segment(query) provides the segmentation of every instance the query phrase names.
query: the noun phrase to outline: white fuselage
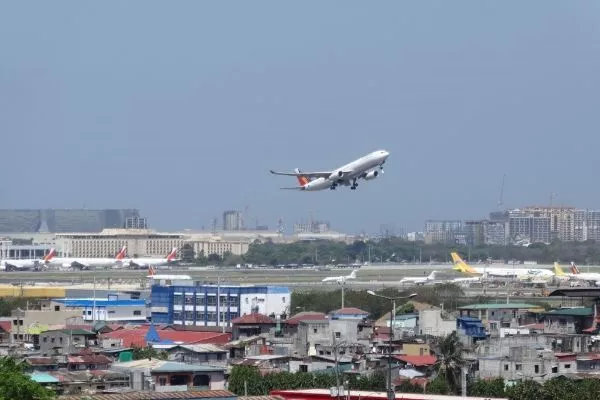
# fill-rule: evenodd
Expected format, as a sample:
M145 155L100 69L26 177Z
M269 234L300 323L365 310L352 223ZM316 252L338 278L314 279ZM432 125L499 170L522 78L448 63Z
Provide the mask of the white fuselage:
M132 259L127 259L123 260L123 265L132 268L146 268L152 266L156 267L157 266L161 266L166 265L175 260L170 260L166 258L136 258Z
M512 268L482 267L471 267L478 273L484 275L500 277L515 277L548 278L552 277L555 275L551 270L540 268Z
M321 190L330 188L335 183L344 183L349 185L351 180L359 178L363 176L371 170L383 164L389 156L388 152L384 150L379 150L370 153L338 168L333 171L329 177L325 178L318 178L311 181L303 186L304 190L311 191Z
M36 267L41 263L43 263L43 260L35 259L9 259L5 260L0 260L0 270L12 271L15 270L28 270L32 269Z
M121 264L121 261L114 258L88 258L66 257L59 257L57 258L53 258L47 263L51 266L60 267L68 267L84 269L95 268L110 267Z

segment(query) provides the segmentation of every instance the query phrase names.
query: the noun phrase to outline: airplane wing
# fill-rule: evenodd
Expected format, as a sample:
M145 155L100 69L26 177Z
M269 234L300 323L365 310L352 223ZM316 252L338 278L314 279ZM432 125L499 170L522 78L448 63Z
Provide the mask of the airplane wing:
M304 188L299 186L297 187L285 187L279 188L282 190L304 190Z
M292 172L292 173L273 171L275 170L270 170L271 173L276 175L293 176L297 176L295 177L302 176L307 177L322 178L326 178L330 176L333 172L334 171L316 172L302 172L298 173Z

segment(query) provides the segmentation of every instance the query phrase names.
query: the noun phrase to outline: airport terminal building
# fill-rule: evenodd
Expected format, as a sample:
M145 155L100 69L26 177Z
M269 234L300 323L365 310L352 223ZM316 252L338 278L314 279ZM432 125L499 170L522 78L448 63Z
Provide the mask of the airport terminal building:
M173 281L174 285L153 285L151 289L151 318L154 323L199 326L228 326L233 319L252 313L258 313L266 315L286 317L290 311L291 292L288 287L267 286L211 285L195 285L191 280L186 282L180 281Z

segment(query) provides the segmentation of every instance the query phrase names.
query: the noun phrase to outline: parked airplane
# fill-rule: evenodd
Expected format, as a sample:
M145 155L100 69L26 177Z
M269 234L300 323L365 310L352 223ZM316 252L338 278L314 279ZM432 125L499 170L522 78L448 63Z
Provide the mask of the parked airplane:
M553 272L550 270L542 268L517 268L481 267L472 267L462 260L456 252L450 253L454 263L454 269L465 273L482 275L487 276L508 278L513 277L520 279L539 278L549 279L555 276Z
M175 246L170 253L164 258L149 258L151 257L143 258L135 258L131 259L123 260L122 264L127 267L135 269L143 269L148 268L151 266L155 267L169 264L175 261L179 261L176 258L177 253L177 249Z
M112 267L121 263L125 256L126 252L126 246L123 246L115 258L92 258L68 257L50 258L47 263L52 266L59 267L64 267L83 270L89 270L95 268Z
M425 277L406 277L402 278L399 282L400 284L407 283L412 283L418 285L425 285L425 283L434 281L437 271L433 271L429 276Z
M345 276L327 277L322 280L322 282L333 282L341 284L346 282L348 280L355 280L356 276L357 270L353 270L349 275Z
M553 273L554 271L555 277L556 279L564 281L572 279L572 274L566 274L558 262L554 262Z
M161 274L156 274L156 270L153 266L149 266L148 269L148 273L147 278L152 279L156 281L161 280L171 280L169 281L178 280L191 280L192 278L191 276L187 275L183 275Z
M8 272L12 271L29 270L37 270L46 268L49 260L53 257L56 249L52 248L47 255L40 259L14 259L0 260L0 270L4 270Z
M271 174L297 177L299 184L297 187L285 187L280 189L315 191L326 189L335 190L338 185L350 186L353 191L358 187L358 179L370 180L374 179L383 173L383 165L386 161L390 153L385 150L379 150L370 153L360 158L342 166L332 171L312 172L302 172L296 168L293 173L278 172L270 169Z
M590 272L585 273L580 272L579 268L576 266L574 262L571 262L571 274L565 274L557 263L555 263L555 269L558 265L558 269L561 276L568 276L570 279L582 281L593 282L596 286L600 286L600 273L596 273Z

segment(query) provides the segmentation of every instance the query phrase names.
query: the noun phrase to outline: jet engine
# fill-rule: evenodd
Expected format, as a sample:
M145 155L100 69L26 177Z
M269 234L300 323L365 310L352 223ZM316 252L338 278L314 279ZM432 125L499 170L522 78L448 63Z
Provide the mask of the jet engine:
M370 180L374 179L379 176L380 171L374 170L375 171L371 171L365 174L364 177L365 180ZM383 171L380 172L383 173Z

